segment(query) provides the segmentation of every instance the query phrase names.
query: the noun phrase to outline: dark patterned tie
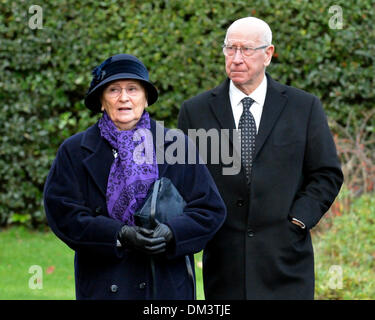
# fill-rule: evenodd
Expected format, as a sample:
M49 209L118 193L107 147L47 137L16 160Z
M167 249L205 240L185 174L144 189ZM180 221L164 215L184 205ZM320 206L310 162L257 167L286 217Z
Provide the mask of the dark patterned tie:
M239 128L241 131L241 163L245 170L248 185L250 182L252 163L255 148L256 128L256 124L253 116L250 110L251 105L253 104L254 100L248 97L247 97L242 100L243 108L243 112L240 118L239 124Z

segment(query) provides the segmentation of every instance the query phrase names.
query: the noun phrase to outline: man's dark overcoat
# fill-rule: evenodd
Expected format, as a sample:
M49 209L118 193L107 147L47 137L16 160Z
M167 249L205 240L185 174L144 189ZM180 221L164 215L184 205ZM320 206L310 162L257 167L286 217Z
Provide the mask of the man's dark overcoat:
M234 175L223 175L223 168L232 166L232 164L212 164L210 150L207 154L208 167L227 206L227 218L222 228L208 244L204 252L203 270L205 294L207 299L312 299L314 295L314 260L310 231L329 208L337 195L343 182L343 177L334 142L321 103L317 97L298 89L278 83L267 74L267 91L257 138L252 169L251 184L247 185L243 170ZM188 135L188 129L236 129L229 98L229 78L220 85L186 101L182 105L179 116L179 127ZM290 222L290 217L294 217L302 221L306 226L305 231ZM233 138L230 134L229 145L231 155L233 155ZM219 145L223 149L226 144L223 140ZM212 148L208 138L208 149Z

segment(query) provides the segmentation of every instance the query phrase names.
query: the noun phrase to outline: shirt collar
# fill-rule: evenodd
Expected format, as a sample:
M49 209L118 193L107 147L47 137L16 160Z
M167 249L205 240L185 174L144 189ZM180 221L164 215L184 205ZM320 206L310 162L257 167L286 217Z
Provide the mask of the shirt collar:
M230 99L233 105L236 106L241 102L243 98L248 97L252 98L255 102L261 105L265 104L264 103L267 89L267 79L266 75L264 75L263 79L259 86L249 95L247 95L244 93L234 85L233 81L231 79L230 82L229 91Z

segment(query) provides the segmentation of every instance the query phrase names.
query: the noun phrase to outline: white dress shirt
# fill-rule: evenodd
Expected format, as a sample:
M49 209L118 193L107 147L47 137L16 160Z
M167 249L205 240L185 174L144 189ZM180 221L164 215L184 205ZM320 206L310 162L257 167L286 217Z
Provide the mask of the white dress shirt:
M264 104L266 94L267 90L267 79L265 74L263 79L259 86L249 95L247 95L237 88L230 79L229 92L229 96L233 114L236 128L238 129L239 121L243 111L243 106L241 100L246 97L249 97L255 101L252 105L250 109L255 121L257 133L258 133L260 122Z

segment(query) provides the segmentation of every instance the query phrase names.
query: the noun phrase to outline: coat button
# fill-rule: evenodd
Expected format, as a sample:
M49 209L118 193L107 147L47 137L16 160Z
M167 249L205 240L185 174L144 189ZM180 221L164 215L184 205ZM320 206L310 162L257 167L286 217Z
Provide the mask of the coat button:
M244 204L244 200L242 199L238 199L236 204L237 204L238 207L242 207Z
M95 213L97 214L101 214L102 212L102 207L101 206L97 206L95 209Z
M141 289L145 289L146 285L146 284L147 283L143 282L139 284L139 288Z
M113 285L112 284L110 288L111 292L116 293L118 290L118 286L114 284Z
M248 237L254 237L255 234L253 230L252 229L248 229L247 231Z

